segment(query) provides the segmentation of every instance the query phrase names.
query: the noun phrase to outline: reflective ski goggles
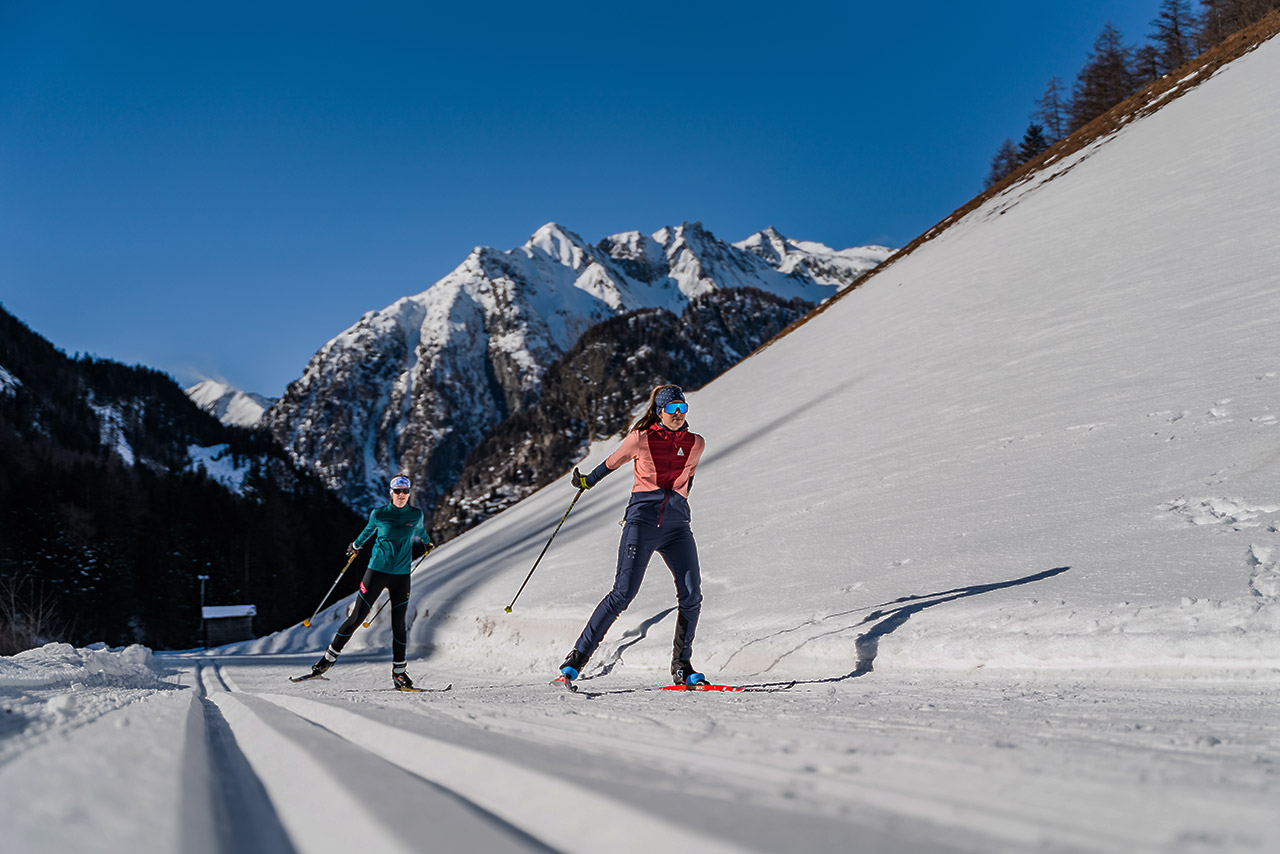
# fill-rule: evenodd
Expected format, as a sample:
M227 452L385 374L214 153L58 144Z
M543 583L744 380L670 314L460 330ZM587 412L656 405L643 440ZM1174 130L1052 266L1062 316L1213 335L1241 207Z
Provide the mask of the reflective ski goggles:
M668 414L687 413L688 409L688 404L683 401L674 401L667 404L663 407L663 411Z

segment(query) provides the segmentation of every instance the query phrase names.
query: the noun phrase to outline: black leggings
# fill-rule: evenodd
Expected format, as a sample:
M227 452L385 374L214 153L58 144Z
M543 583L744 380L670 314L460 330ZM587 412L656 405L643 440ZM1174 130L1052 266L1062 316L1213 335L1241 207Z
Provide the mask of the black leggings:
M410 574L390 574L368 569L362 580L353 612L338 630L331 645L335 652L340 652L367 615L384 587L389 591L390 597L393 640L393 662L404 662L407 648L406 618L410 593Z

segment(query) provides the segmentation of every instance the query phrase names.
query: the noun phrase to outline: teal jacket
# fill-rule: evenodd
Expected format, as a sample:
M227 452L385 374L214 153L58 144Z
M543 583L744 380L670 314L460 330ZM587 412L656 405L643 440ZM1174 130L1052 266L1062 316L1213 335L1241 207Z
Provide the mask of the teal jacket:
M415 533L430 547L431 541L426 531L422 510L406 505L402 510L389 503L370 512L368 524L353 542L358 549L376 534L376 539L368 565L369 569L391 574L408 574L412 567L412 544Z

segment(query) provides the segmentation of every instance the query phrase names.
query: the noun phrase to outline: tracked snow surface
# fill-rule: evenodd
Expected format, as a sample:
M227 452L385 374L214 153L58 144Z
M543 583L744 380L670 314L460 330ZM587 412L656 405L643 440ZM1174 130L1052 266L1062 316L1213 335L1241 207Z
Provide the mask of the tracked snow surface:
M0 662L0 820L7 848L24 851L375 851L1270 852L1280 849L1280 284L1280 170L1273 150L1280 121L1280 42L1269 42L1157 112L1012 187L691 398L690 424L708 440L692 501L706 596L694 662L717 681L790 690L736 694L663 692L675 599L662 562L587 669L575 696L546 683L609 584L631 472L619 472L582 497L513 610L503 611L573 496L565 480L433 552L414 575L410 672L420 684L452 691L411 695L389 692L387 617L359 631L327 682L290 684L328 642L347 602L324 611L314 623L230 649L141 660L155 679L55 648ZM592 466L614 446L611 440L592 448Z

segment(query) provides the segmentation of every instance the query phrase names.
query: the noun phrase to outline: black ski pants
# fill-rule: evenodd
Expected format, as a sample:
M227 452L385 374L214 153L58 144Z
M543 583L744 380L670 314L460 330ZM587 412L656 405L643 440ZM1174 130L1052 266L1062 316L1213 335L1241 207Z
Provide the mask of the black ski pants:
M359 592L352 613L338 630L331 645L335 652L340 652L363 621L383 589L388 589L390 596L391 620L393 636L392 649L394 662L404 662L407 648L406 618L410 594L410 575L385 573L373 570L367 570L361 582Z

